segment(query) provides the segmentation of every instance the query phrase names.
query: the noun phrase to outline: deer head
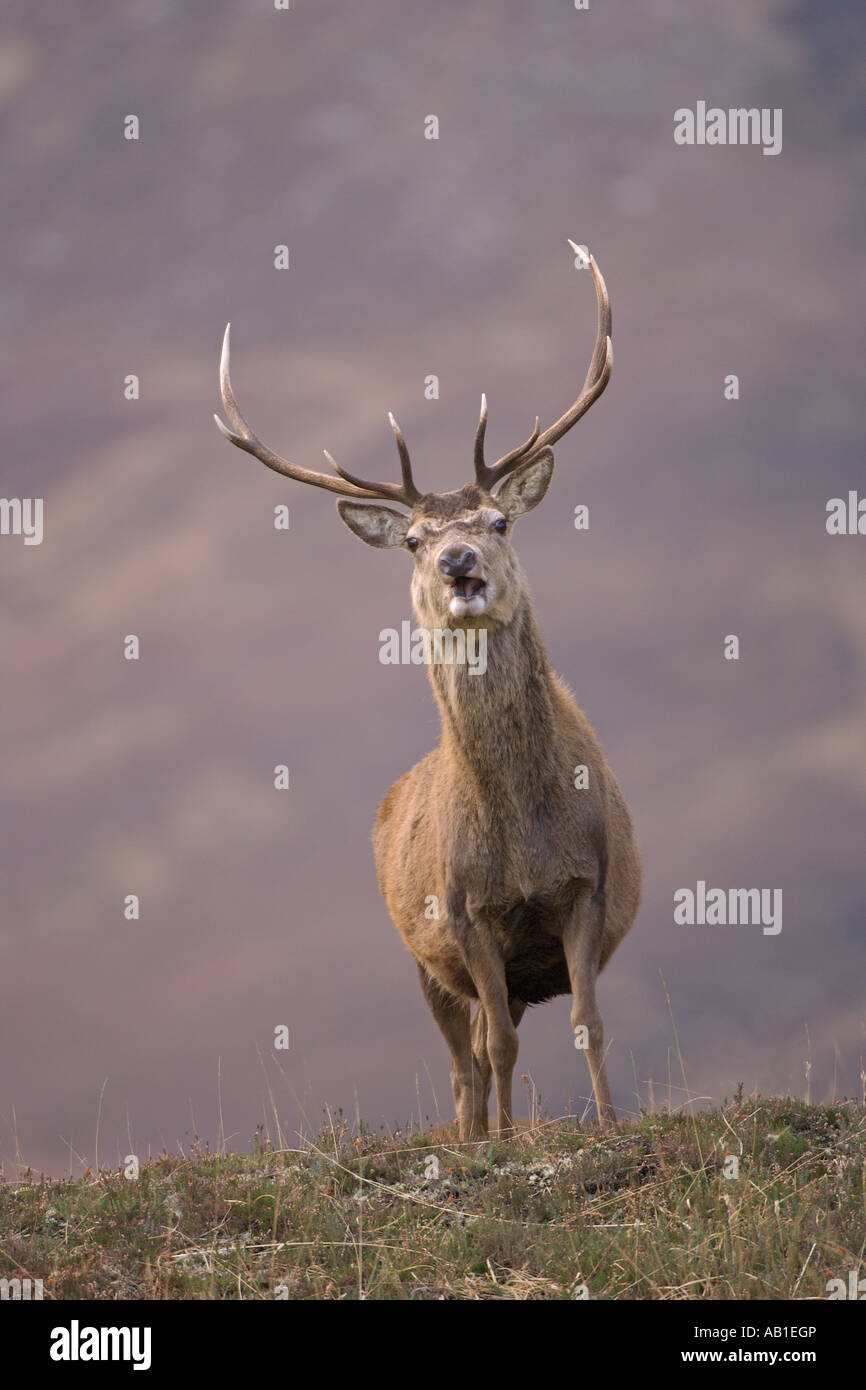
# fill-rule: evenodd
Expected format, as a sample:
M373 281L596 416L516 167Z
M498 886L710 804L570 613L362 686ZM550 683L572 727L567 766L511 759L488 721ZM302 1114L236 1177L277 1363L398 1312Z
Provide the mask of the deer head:
M547 492L554 466L553 445L575 424L607 386L612 367L611 312L606 286L593 258L568 242L593 278L597 299L597 338L583 387L571 407L542 434L537 418L530 439L488 467L483 456L488 408L483 394L474 448L475 481L454 492L422 494L414 483L409 453L396 420L389 416L400 458L402 482L368 482L343 470L325 450L325 457L338 476L319 473L286 462L257 439L238 408L230 380L230 325L226 327L220 370L221 395L229 427L216 415L215 420L225 438L283 475L342 495L336 507L344 523L361 539L375 548L403 548L414 556L413 603L421 624L437 627L508 623L520 601L526 585L509 537L514 521L538 505ZM404 513L374 502L390 501L406 508Z

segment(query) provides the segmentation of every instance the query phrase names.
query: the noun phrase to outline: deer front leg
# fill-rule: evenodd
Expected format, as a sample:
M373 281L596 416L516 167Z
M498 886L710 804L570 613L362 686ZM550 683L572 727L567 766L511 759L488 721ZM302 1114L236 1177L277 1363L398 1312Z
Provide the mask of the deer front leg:
M492 1083L492 1070L487 1048L487 1020L483 1007L479 1002L476 1006L471 1025L471 1044L473 1055L481 1076L485 1122L486 1124L489 1099Z
M451 1079L460 1141L484 1138L487 1132L487 1097L489 1093L489 1080L486 1087L472 1050L470 1027L470 1007L468 1002L446 992L419 962L418 967L425 999L447 1043L452 1056Z
M506 1135L513 1129L512 1076L518 1053L518 1037L508 998L504 963L489 930L482 924L467 921L460 935L467 966L479 997L479 1009L485 1017L487 1055L496 1085L497 1097L497 1127L500 1135Z
M563 945L569 971L573 1000L571 1019L576 1047L586 1052L600 1127L607 1127L617 1121L605 1067L603 1044L604 1034L602 1017L596 1002L596 985L604 927L605 904L603 891L594 892L588 884L580 890L563 934Z

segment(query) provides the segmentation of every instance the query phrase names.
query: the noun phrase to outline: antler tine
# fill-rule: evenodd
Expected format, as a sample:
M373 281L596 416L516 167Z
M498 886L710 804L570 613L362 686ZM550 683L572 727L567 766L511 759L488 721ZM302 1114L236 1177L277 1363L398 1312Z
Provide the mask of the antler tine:
M388 418L397 444L400 459L403 484L403 490L408 500L412 502L416 501L421 495L413 481L410 457L402 432L393 414L389 412Z
M533 452L537 452L556 443L577 421L602 393L609 381L612 369L613 354L611 337L612 327L611 307L605 282L592 254L584 257L593 279L597 300L597 328L595 345L583 386L573 405L554 424L544 431L535 444ZM576 254L583 254L580 248L573 242L569 240L570 245Z
M487 471L484 459L484 445L488 413L486 395L482 392L479 422L477 427L474 444L474 464L477 483L486 487L486 475Z
M482 392L481 403L481 411L474 444L474 461L476 480L481 486L489 490L508 468L512 461L521 457L533 445L539 434L540 428L539 418L537 416L534 429L529 439L523 444L500 460L495 468L487 468L484 461L484 444L488 414L486 396Z
M504 456L492 468L485 468L484 473L483 485L489 490L528 456L539 436L540 428L539 417L536 418L533 432L525 443Z
M597 297L597 330L594 348L583 386L575 402L555 423L539 434L538 425L527 443L509 453L488 469L483 462L483 435L482 431L482 453L479 472L478 434L476 436L476 477L488 490L525 460L556 443L581 417L601 394L607 385L612 371L612 315L606 284L594 259L569 239L569 244L577 255L581 256L592 275Z
M327 450L323 451L327 460L340 476L357 488L369 491L375 490L378 494L411 507L418 498L422 495L414 483L408 449L401 431L393 415L389 413L389 420L396 439L401 462L402 484L378 484L364 481L347 472L336 462Z
M239 409L230 380L230 324L226 325L220 364L220 385L222 402L231 429L215 414L214 419L221 433L228 441L257 458L268 467L286 477L322 488L342 496L371 500L391 500L410 507L420 495L412 481L410 468L407 481L408 453L400 435L399 441L403 466L403 484L365 482L344 472L326 452L326 457L341 477L337 478L292 464L278 456L257 438Z

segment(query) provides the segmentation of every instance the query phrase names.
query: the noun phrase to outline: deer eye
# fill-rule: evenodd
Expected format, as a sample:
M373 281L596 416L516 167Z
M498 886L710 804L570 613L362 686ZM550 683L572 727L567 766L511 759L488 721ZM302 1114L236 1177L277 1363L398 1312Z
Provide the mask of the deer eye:
M504 518L500 518L492 523L491 529L501 534L505 533L507 529L507 520Z
M413 552L416 551L420 543L418 538L413 536L408 536L405 543L408 549Z

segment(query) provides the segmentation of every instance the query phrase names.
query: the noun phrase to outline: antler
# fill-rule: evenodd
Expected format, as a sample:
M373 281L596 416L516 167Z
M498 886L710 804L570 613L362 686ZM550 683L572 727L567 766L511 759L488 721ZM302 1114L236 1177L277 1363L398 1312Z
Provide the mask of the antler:
M271 469L295 480L317 486L344 496L369 500L390 500L411 508L421 495L413 481L409 453L401 431L393 415L389 413L389 420L396 439L401 464L402 484L369 482L353 476L341 468L325 450L325 457L338 474L338 478L294 465L278 456L258 439L239 410L230 379L230 323L225 329L220 366L220 386L223 406L231 427L226 426L218 415L213 416L219 429L228 441L254 456Z
M525 444L505 455L491 467L486 466L484 459L484 441L487 419L487 399L482 394L480 418L475 437L474 457L476 481L488 491L505 476L515 470L518 465L543 449L556 443L590 407L606 387L612 371L611 310L606 285L593 257L584 255L581 249L569 239L569 243L577 255L583 258L592 275L596 292L598 309L596 342L583 387L573 405L549 428L540 434L538 417L533 432Z

